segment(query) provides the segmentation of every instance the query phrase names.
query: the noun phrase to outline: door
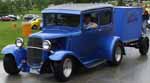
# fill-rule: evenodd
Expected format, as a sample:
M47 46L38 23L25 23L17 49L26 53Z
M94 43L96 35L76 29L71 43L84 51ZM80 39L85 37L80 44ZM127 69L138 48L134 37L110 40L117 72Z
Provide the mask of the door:
M99 30L98 34L99 32L98 36L99 34L98 39L98 51L99 49L98 54L100 56L97 56L101 59L104 59L108 56L105 55L105 51L104 51L106 47L106 43L110 37L111 38L113 35L114 37L113 32L113 28L114 30L113 25L113 18L112 13L113 15L112 10L112 8L106 8L102 9L99 13L99 18L98 16L99 23L98 32Z
M73 37L71 40L72 44L71 45L72 50L79 56L80 60L84 61L82 62L90 61L96 58L97 56L97 39L99 35L98 28L98 19L97 12L90 12L92 13L88 13L84 14L83 19L84 17L83 21L84 25L83 23L83 27L81 35ZM86 23L87 21L87 25Z

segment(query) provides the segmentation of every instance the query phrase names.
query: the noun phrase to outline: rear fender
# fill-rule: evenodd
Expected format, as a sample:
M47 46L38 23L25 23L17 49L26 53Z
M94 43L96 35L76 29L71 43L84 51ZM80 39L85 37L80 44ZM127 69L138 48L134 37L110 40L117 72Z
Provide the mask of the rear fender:
M15 46L17 45L13 44L11 45L9 45L3 48L1 52L4 56L5 55L9 54L13 55L16 61L17 65L19 65L20 64L22 60L26 60L26 56L27 52L25 48L19 48Z
M116 42L120 42L122 45L122 50L124 55L125 53L125 51L123 47L123 43L121 41L119 37L115 36L111 36L109 37L101 38L99 42L100 42L100 46L102 53L103 57L107 60L112 61L113 49L116 43Z

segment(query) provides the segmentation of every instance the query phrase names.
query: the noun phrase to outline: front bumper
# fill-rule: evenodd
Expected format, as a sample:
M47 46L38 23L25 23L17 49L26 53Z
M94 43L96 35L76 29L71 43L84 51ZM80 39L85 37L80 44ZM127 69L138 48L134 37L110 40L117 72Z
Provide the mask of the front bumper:
M52 61L47 61L43 62L43 63L39 65L40 64L30 65L26 62L21 64L20 66L20 70L23 72L36 73L34 74L48 73L52 72L53 68L52 63Z

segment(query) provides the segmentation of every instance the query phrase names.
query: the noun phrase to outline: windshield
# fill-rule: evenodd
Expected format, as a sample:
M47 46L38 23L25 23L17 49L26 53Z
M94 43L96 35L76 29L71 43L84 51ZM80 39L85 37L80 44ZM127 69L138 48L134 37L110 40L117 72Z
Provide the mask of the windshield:
M56 25L61 26L67 26L74 27L78 27L80 23L80 16L79 15L67 14L55 14L49 13L51 14L44 14L44 26Z

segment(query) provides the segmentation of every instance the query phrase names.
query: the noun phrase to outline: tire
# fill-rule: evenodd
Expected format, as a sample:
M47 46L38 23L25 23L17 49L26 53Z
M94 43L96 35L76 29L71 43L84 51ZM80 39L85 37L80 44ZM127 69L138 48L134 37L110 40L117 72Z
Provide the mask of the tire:
M37 30L39 28L35 25L33 26L32 27L33 30Z
M142 56L146 56L149 50L149 38L147 37L142 38L144 37L142 37L139 41L139 51Z
M119 42L117 42L114 47L113 50L112 61L108 61L109 64L113 66L117 66L121 64L123 57L123 49L122 51L123 47L122 44Z
M69 80L70 76L71 77L73 70L73 60L70 58L65 58L63 61L59 62L54 62L54 72L55 78L59 81L64 81L62 82Z
M49 61L45 61L40 70L40 74L49 73L51 73L52 72L51 67L51 62Z
M20 71L17 67L17 65L15 59L12 55L5 55L4 59L3 60L3 64L5 72L6 72L11 75L17 75Z

